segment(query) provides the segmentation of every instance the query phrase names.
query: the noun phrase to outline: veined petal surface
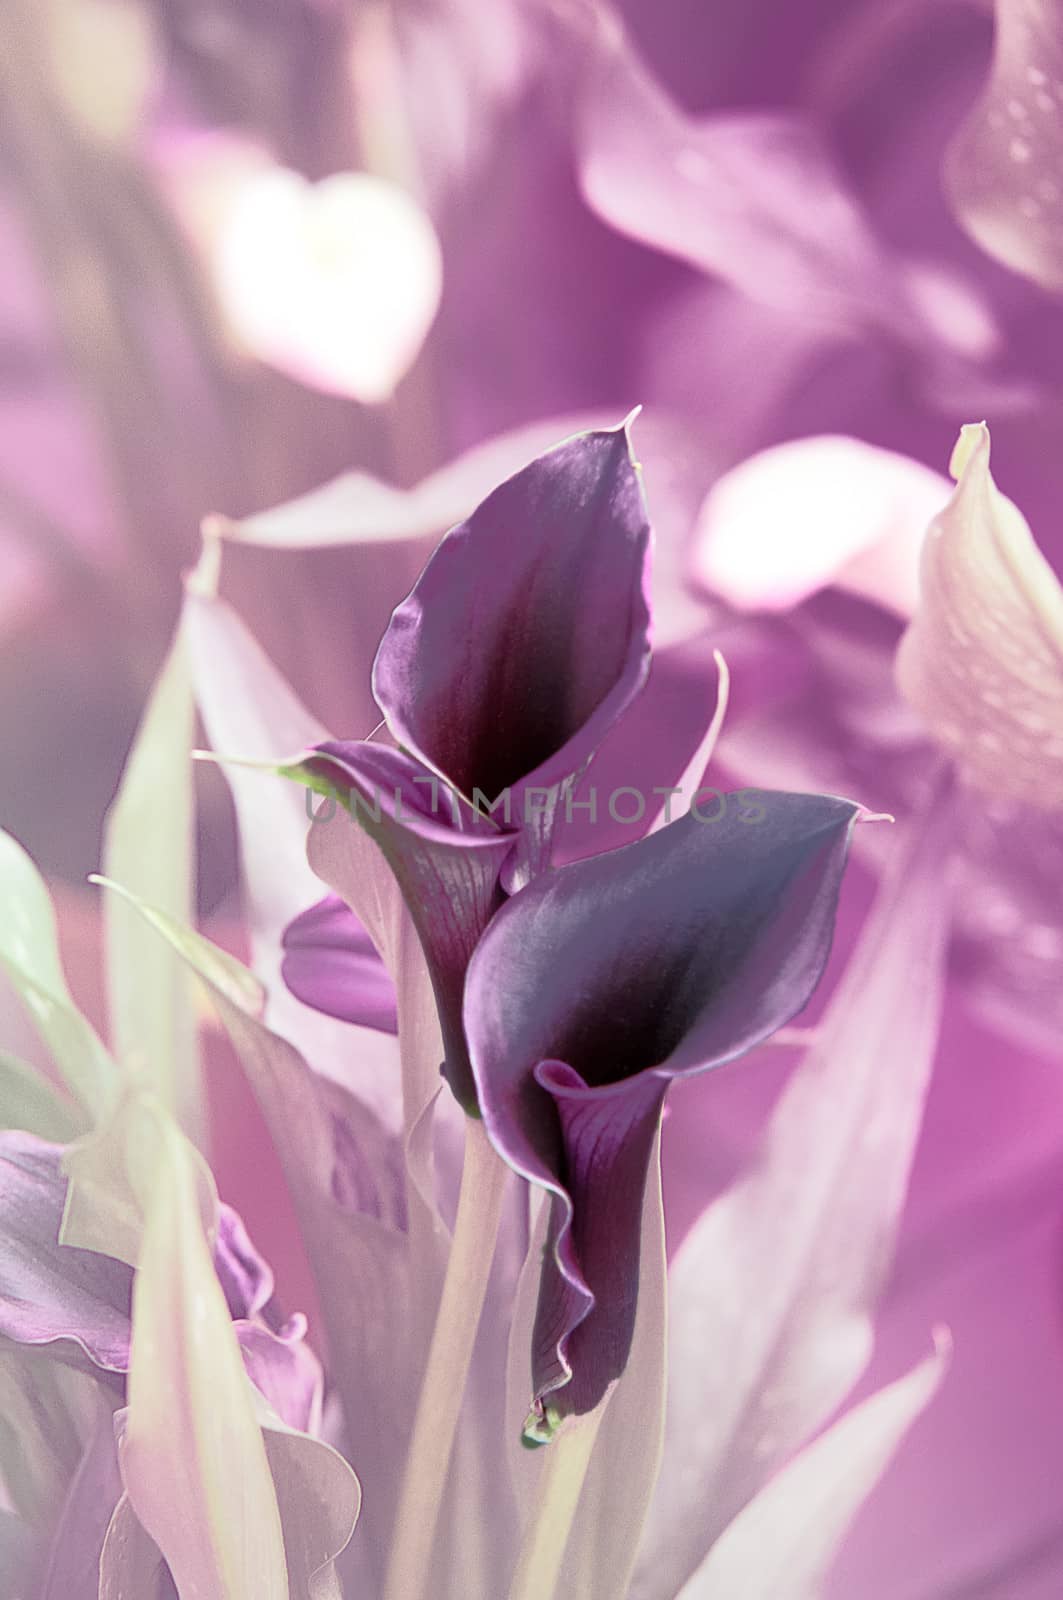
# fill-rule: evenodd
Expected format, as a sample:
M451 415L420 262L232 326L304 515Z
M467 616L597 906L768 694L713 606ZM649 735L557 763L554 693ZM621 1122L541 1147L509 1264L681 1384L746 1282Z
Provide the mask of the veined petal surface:
M981 424L964 427L952 464L959 482L952 498L928 531L922 558L920 607L898 650L896 669L899 687L966 778L984 793L997 801L1021 801L1046 810L1063 809L1063 588L1035 543L1030 528L1018 508L997 489L990 472L990 431Z

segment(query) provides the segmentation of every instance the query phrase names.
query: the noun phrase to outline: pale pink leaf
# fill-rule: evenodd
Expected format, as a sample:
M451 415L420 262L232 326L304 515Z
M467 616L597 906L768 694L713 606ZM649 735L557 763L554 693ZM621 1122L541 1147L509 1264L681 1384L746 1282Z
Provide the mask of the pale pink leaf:
M678 1600L796 1600L817 1600L834 1556L851 1523L883 1473L906 1434L935 1396L947 1368L947 1350L944 1346L901 1378L862 1402L806 1448L772 1479L726 1529L700 1569L681 1591Z
M943 877L952 827L951 808L943 801L903 844L812 1044L775 1108L759 1160L702 1215L681 1247L671 1270L670 1380L664 1464L633 1592L637 1600L671 1600L728 1524L773 1472L838 1406L863 1370L872 1346L871 1313L885 1273L905 1193L938 1035L948 917Z

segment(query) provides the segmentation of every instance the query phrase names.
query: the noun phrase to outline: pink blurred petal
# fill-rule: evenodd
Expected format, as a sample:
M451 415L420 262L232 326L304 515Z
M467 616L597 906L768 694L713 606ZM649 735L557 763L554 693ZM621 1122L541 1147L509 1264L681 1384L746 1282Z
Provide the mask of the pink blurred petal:
M215 1276L200 1213L195 1169L188 1147L172 1124L159 1117L153 1181L144 1189L145 1221L133 1296L133 1331L128 1382L128 1421L119 1451L122 1479L138 1517L164 1553L179 1591L233 1600L251 1593L264 1600L288 1600L285 1552L277 1500L252 1397L224 1296Z
M700 512L691 555L692 575L698 583L740 610L785 610L800 603L824 586L836 584L908 617L917 604L919 556L926 527L948 498L949 482L917 461L841 435L791 441L757 454L730 471L711 490Z
M922 560L920 607L898 650L897 679L903 693L970 782L996 800L1022 801L1048 810L1063 807L1063 591L1018 508L998 491L990 473L990 431L982 424L965 427L953 459L959 486L928 532Z
M841 333L870 321L909 330L913 320L897 275L876 241L812 121L791 113L735 113L696 118L682 111L642 65L614 22L602 25L582 104L578 149L582 188L590 206L614 228L734 284L751 298Z
M976 241L994 257L1051 291L1063 292L1063 15L1055 0L996 0L996 47L988 83L951 147L945 163L946 185L957 217Z
M216 288L231 330L250 353L309 386L371 404L386 400L415 359L436 313L443 284L440 248L428 217L398 186L364 173L338 173L313 185L294 171L270 166L248 177L232 195L213 259Z

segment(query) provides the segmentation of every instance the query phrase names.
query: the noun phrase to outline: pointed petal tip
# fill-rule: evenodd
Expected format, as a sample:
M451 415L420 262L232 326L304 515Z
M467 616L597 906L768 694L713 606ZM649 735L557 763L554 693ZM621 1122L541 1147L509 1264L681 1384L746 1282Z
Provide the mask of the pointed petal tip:
M949 464L949 471L954 480L959 482L974 459L982 454L988 467L990 444L990 433L985 420L977 423L964 424L952 453Z
M202 520L200 528L202 543L200 556L195 566L184 574L184 586L186 594L197 595L209 600L217 599L219 590L223 555L222 539L230 520L219 514L210 514Z

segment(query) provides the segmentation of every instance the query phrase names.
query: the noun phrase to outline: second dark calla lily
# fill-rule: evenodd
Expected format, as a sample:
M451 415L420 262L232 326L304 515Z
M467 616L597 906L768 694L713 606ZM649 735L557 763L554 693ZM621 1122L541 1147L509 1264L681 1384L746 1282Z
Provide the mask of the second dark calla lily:
M651 1147L668 1086L674 1080L730 1061L763 1040L805 1006L826 961L851 828L859 809L852 802L824 796L764 792L755 808L730 807L711 825L692 813L639 843L561 868L515 896L493 919L470 964L463 1016L479 1101L490 1139L510 1166L551 1193L551 1218L531 1354L534 1407L525 1434L532 1443L548 1438L562 1416L592 1411L627 1363L638 1291L640 1215Z

